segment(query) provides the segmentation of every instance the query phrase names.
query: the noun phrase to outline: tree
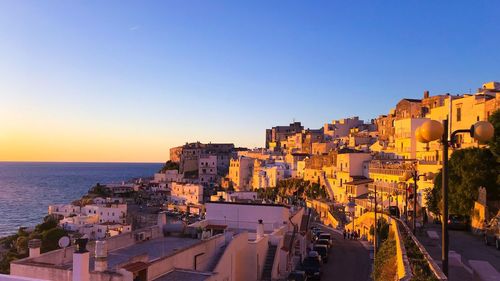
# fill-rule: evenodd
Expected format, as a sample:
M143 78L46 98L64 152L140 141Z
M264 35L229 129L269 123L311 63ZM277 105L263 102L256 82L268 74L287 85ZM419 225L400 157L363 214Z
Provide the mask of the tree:
M168 170L179 170L179 164L175 162L173 162L169 160L169 161L166 162L159 171L161 173L163 173Z
M27 253L28 249L28 237L26 236L21 236L17 238L15 245L16 249L18 254L23 255Z
M53 228L44 232L42 235L42 245L41 250L42 252L46 252L54 250L59 248L58 243L59 239L62 237L67 235L66 231L60 228Z
M51 229L57 227L58 223L58 221L55 217L51 216L47 216L44 218L44 222L40 224L35 227L35 232L39 232L40 233Z
M455 151L449 161L449 191L448 195L449 201L449 213L465 215L470 215L475 200L477 200L479 186L487 189L488 200L497 200L499 186L497 182L497 178L499 170L499 164L492 153L489 149L471 148ZM440 207L441 195L442 175L440 171L434 181L435 188L428 194L429 204L429 210L437 211Z
M497 109L489 118L489 122L493 124L495 131L493 139L489 142L489 146L491 151L496 158L498 163L500 160L500 109Z

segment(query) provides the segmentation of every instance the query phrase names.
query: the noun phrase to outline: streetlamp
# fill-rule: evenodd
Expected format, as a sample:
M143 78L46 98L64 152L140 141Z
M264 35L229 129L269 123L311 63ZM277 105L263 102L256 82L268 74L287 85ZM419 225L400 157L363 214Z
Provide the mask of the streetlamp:
M415 168L410 172L406 172L404 176L405 181L410 180L408 179L413 179L414 184L413 197L413 207L412 226L413 234L416 235L416 218L417 214L416 210L417 200L417 191L418 187L417 184L418 180L421 176L425 180L430 180L434 178L434 174L431 172L429 172L425 174L418 174L418 170L417 172L416 167L414 164L413 168Z
M434 120L425 121L421 126L416 129L415 134L417 141L424 143L428 143L440 139L443 146L442 155L443 159L442 170L442 194L443 206L442 229L442 268L445 275L448 276L448 250L449 246L448 227L447 221L448 217L448 150L449 146L453 147L455 143L455 138L458 133L469 133L471 137L481 142L486 142L492 138L494 134L494 128L492 124L486 121L480 121L472 125L470 129L462 129L454 131L450 134L450 139L448 139L448 119L446 119L441 122Z
M349 202L347 204L348 211L352 214L352 230L354 233L355 229L354 221L355 217L355 210L356 204L353 197L349 196Z

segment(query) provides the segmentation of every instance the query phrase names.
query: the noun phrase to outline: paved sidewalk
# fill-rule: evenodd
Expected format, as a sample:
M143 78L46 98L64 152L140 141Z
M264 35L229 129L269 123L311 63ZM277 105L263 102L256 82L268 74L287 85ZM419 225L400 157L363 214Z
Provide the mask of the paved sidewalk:
M469 261L474 260L486 261L498 271L500 272L500 252L493 247L484 245L480 236L475 236L469 232L463 231L449 230L449 280L457 280L470 281L474 280L472 267L470 266ZM437 224L427 224L424 232L416 234L418 239L438 265L441 266L441 226Z

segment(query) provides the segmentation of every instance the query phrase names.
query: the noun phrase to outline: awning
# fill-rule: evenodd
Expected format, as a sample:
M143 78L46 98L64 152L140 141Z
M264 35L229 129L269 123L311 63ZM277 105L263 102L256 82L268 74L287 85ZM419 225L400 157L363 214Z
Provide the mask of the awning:
M144 262L135 262L128 264L122 267L124 269L130 272L131 272L135 273L148 268L148 264Z

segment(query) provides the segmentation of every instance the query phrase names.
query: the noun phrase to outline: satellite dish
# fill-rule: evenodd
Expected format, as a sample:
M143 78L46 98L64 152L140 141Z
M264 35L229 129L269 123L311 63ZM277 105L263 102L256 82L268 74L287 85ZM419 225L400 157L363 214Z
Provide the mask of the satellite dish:
M69 237L65 236L64 236L59 239L58 244L60 248L65 248L69 246L70 242L70 241Z

